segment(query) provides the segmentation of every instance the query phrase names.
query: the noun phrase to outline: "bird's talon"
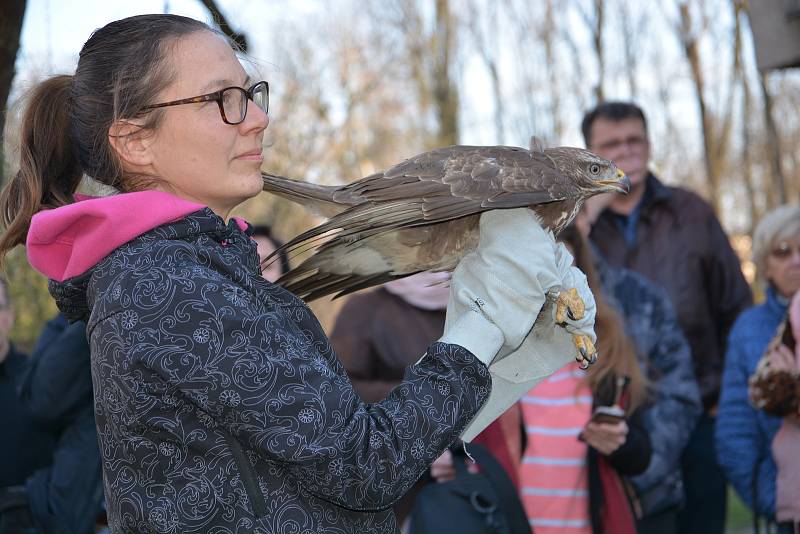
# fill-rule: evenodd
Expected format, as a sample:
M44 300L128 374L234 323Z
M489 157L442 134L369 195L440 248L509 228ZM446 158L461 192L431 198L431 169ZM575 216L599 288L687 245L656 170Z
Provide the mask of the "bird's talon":
M568 316L570 320L575 321L577 320L571 308L568 308L567 311L567 316Z
M597 353L593 353L589 361L590 364L594 364L597 360L598 358Z
M581 370L587 370L589 366L589 363L586 361L582 361L581 363L580 361L580 366L579 366Z

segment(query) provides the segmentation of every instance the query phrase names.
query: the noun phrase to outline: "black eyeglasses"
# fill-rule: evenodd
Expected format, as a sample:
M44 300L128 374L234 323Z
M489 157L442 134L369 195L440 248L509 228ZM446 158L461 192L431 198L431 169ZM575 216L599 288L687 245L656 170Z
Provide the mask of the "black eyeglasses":
M231 125L236 125L241 123L245 120L248 106L248 100L252 100L260 109L267 113L269 108L269 86L267 81L259 81L247 90L237 86L228 87L215 92L189 98L145 106L144 110L178 105L216 101L219 107L220 114L224 123Z

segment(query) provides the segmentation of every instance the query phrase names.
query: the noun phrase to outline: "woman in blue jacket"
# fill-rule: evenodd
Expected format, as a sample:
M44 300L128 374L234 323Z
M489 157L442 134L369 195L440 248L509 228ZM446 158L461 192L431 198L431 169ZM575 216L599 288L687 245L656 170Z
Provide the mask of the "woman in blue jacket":
M719 461L732 485L743 500L757 514L773 519L776 512L776 465L771 452L773 441L782 423L782 419L755 408L749 400L748 381L786 315L790 299L800 288L800 206L783 206L764 216L754 233L753 254L761 281L767 285L766 301L743 312L736 322L730 334L725 364L716 431L716 446Z

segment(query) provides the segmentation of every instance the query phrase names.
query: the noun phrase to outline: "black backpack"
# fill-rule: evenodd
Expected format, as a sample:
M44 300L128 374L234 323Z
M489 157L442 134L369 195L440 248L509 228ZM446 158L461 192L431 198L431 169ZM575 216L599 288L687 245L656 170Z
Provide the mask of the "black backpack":
M485 448L476 444L468 444L468 451L480 467L480 473L474 474L468 471L465 464L466 457L462 447L452 449L456 479L442 483L430 482L417 494L411 514L411 534L441 534L452 532L463 534L530 534L531 528L515 487L503 468Z

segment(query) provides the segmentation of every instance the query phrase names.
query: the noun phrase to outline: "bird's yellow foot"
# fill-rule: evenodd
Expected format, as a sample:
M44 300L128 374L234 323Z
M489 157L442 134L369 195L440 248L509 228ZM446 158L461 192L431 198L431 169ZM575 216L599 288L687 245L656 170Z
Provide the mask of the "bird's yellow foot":
M560 292L556 300L556 313L555 315L556 323L561 325L565 324L567 319L576 320L582 319L585 313L585 304L574 287L568 290Z
M580 364L581 369L587 369L589 365L595 363L597 359L597 353L595 345L588 336L582 335L573 335L573 341L576 347L577 352L575 357L577 362Z
M556 300L556 323L563 326L567 319L574 320L579 320L583 318L585 313L585 304L574 287L568 290L560 292ZM582 369L585 369L597 360L597 352L594 344L589 337L582 335L573 335L573 341L576 347L576 358Z

